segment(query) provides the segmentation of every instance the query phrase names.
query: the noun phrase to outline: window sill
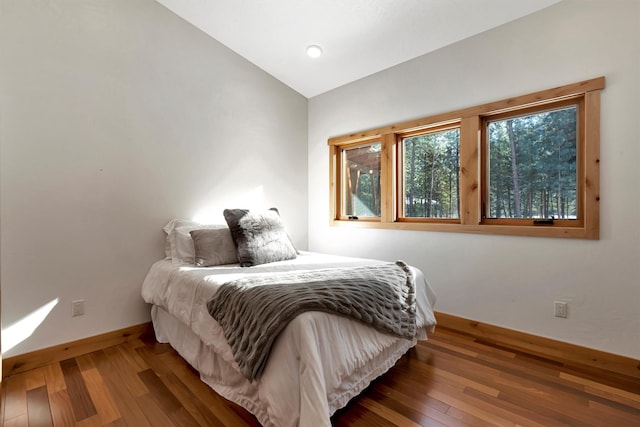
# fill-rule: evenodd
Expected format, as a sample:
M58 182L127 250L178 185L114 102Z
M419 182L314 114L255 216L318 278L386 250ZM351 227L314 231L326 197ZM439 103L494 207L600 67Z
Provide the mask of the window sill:
M596 240L600 238L597 230L589 230L583 227L539 226L495 225L479 224L475 225L471 224L422 223L410 222L378 222L351 220L334 220L330 222L330 226L341 227L406 230L421 231L445 232L501 235L564 238L589 239Z

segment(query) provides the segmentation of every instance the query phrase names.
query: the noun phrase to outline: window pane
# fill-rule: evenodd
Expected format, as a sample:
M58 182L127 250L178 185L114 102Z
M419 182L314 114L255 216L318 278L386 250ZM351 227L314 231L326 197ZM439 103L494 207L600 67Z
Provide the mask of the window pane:
M342 187L344 216L380 217L380 180L381 158L381 143L373 143L366 145L343 150L343 170Z
M404 218L459 218L459 160L460 130L456 128L403 139L404 167L404 189L405 193Z
M487 214L488 218L538 218L577 219L577 172L576 168L577 126L577 105L566 108L496 121L487 123L489 159Z

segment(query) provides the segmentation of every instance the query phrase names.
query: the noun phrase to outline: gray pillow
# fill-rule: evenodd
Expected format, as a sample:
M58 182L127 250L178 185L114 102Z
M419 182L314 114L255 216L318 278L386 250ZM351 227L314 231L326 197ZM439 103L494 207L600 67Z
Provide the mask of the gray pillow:
M268 211L250 211L246 209L225 209L223 213L230 230L232 237L237 249L237 255L241 266L250 266L297 258L297 252L288 235L276 209L272 208Z
M238 262L236 248L229 229L225 228L191 230L190 234L193 241L195 257L195 265L204 267L228 264L233 264Z

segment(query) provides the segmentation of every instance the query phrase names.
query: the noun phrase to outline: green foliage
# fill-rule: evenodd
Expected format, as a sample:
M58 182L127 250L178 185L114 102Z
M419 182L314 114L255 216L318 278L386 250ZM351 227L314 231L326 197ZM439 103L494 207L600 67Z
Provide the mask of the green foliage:
M405 217L441 218L459 218L459 146L460 132L458 128L444 131L431 133L403 139L405 175L404 187L405 191Z
M488 126L489 140L489 195L487 216L491 218L547 218L552 217L565 219L576 218L576 107L545 112L504 120L490 122Z

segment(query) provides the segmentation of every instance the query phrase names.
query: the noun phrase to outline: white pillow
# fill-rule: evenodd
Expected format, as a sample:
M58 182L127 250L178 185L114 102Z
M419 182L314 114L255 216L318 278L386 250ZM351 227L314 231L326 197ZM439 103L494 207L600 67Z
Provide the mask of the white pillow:
M171 219L163 228L163 230L166 234L165 251L165 255L167 259L172 259L171 245L172 247L171 239L172 241L171 234L175 229L179 227L199 225L199 223L191 220L183 219Z
M172 231L179 227L189 226L200 225L201 223L191 220L185 219L171 219L163 228L164 232L168 235L170 235Z
M193 265L195 254L193 240L189 231L201 229L212 229L227 228L227 226L219 224L206 225L195 223L195 225L181 226L174 228L169 235L169 239L171 247L171 253L172 263L177 266L182 265Z

